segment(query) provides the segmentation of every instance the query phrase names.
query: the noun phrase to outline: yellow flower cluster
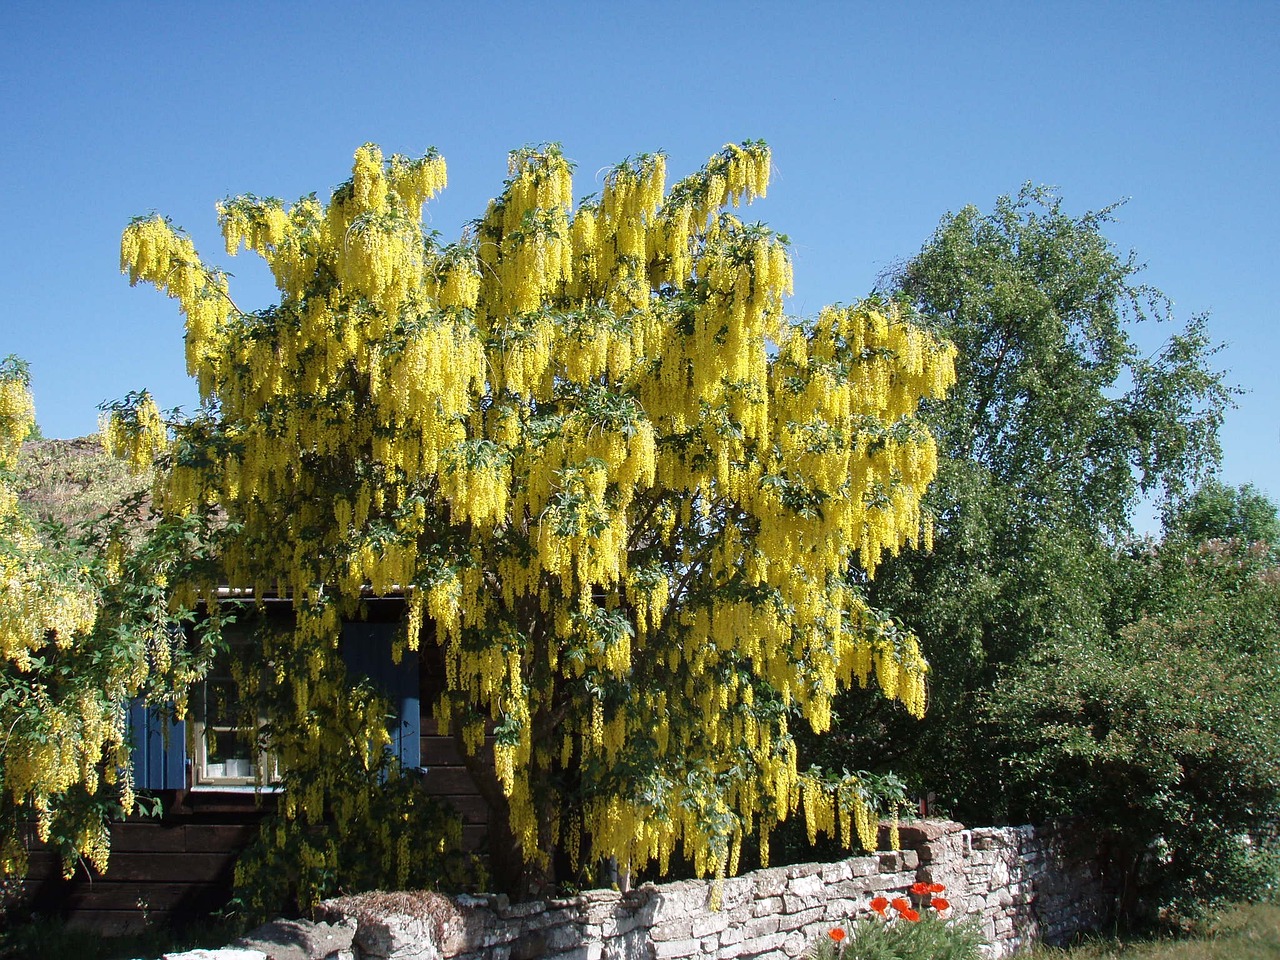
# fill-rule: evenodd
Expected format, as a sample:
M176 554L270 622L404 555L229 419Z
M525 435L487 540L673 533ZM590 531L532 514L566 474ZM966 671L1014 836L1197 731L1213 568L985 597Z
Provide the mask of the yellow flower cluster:
M24 379L16 376L0 377L0 471L11 471L17 463L22 443L35 423L33 403Z
M511 155L507 193L499 200L491 202L479 229L478 252L483 280L481 285L482 321L500 323L540 309L546 297L572 277L572 247L569 234L568 211L572 201L570 165L557 148L551 147L544 152L518 151Z
M0 766L4 803L34 810L41 839L48 839L56 798L79 783L93 794L103 770L112 771L128 762L119 700L100 690L75 691L75 678L60 678L57 685L46 683L41 673L44 662L76 645L96 624L98 593L86 579L62 566L41 545L33 525L20 508L11 477L23 441L35 420L25 376L6 366L0 367L0 669L5 670L10 691L23 690L23 695L0 706L5 735L0 741ZM108 851L105 830L85 822L71 839L76 851L99 869L105 869ZM21 874L26 852L8 834L0 848L0 875ZM125 804L133 806L128 782L123 789Z
M127 410L112 414L104 414L100 423L100 434L103 447L106 453L127 461L133 470L140 472L151 467L158 455L168 448L168 430L153 398L144 390L139 397L138 402Z
M188 373L198 379L202 392L211 389L216 373L213 354L214 346L232 311L225 275L209 270L201 263L189 238L171 227L168 221L157 216L134 220L122 234L120 262L122 271L128 274L131 286L143 281L152 284L179 301L180 308L187 320L186 355Z
M29 669L32 654L51 640L62 647L71 644L76 633L90 629L95 621L95 595L90 591L70 586L48 566L33 526L20 507L10 472L17 462L22 443L34 423L34 408L24 376L0 367L0 537L6 548L0 551L0 658L11 662L21 673ZM15 778L6 773L6 786Z
M804 326L783 318L793 274L784 238L727 210L765 194L771 164L766 145L728 146L700 171L666 188L665 158L648 154L611 170L597 199L573 207L571 166L556 146L514 152L505 189L461 243L439 250L420 227L421 204L445 183L443 160L385 160L372 144L357 150L352 176L324 205L239 198L219 207L229 250L246 244L271 262L283 300L254 315L219 315L193 332L195 309L221 275L199 266L186 240L157 219L126 230L124 269L180 297L199 354L202 398L220 417L184 428L161 502L178 511L218 502L241 531L223 557L233 583L292 596L303 608L291 650L332 644L340 615L355 615L362 596L395 592L405 596L411 645L428 615L445 652L449 690L434 712L476 749L496 724L495 768L527 860L555 846L616 856L629 869L684 849L700 872L732 871L742 839L804 808L812 826L868 840L872 807L853 786L826 793L798 770L785 715L793 705L821 732L838 688L872 681L916 715L925 709L927 665L913 638L877 621L847 577L851 564L872 573L883 555L931 538L920 500L936 469L936 444L915 416L921 399L941 396L954 380L954 354L891 302L829 309ZM548 792L560 767L613 772L580 803ZM319 658L297 682L296 717L329 695Z

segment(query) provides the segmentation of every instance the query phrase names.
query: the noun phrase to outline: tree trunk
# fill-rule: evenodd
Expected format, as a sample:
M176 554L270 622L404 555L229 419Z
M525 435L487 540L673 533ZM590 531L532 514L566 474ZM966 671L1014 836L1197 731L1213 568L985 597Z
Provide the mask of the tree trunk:
M550 894L555 879L550 867L542 868L536 862L537 858L528 856L522 844L512 831L510 821L510 807L495 771L491 748L487 746L474 755L469 754L463 744L460 731L455 731L454 740L468 770L489 810L488 855L491 884L496 892L504 893L516 901L535 899Z

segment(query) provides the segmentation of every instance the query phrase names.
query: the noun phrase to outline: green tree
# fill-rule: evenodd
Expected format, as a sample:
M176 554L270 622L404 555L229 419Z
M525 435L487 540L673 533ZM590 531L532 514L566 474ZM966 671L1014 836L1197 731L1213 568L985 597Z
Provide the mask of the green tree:
M228 582L292 597L297 629L263 639L284 710L271 717L272 744L285 768L303 769L316 754L375 742L381 718L345 698L335 640L341 618L358 616L364 596L402 593L406 644L417 644L424 619L434 620L449 678L435 717L457 736L495 813L495 872L516 893L541 889L559 850L571 862L615 856L624 871L683 852L699 873L734 871L744 836L767 834L802 803L810 825L875 844L875 798L856 775L829 780L797 769L792 726L825 730L837 688L871 681L918 714L926 665L910 633L885 629L847 575L930 535L919 500L934 472L935 441L914 414L920 398L941 396L951 381L953 353L892 303L869 302L791 323L781 309L791 278L786 238L731 211L765 192L771 166L767 146L727 146L700 171L666 188L664 157L648 154L610 170L599 195L573 205L570 165L556 145L513 152L504 189L458 243L443 247L421 227L422 206L446 181L440 155L386 158L371 144L357 150L352 177L323 202L237 197L218 206L229 253L244 245L266 258L281 292L280 304L249 313L234 306L225 275L199 260L189 239L158 216L136 220L122 237L122 269L176 297L185 316L188 368L201 385L201 414L173 427L161 500L170 514L220 509L229 521L219 548ZM284 809L299 825L347 809L340 777L318 774L285 794ZM142 458L153 446L154 409L126 404L109 431L113 443Z
M1026 186L1015 197L1001 197L989 214L970 206L945 217L924 249L890 279L958 350L956 390L924 411L940 440L939 474L927 501L938 518L933 553L904 554L885 563L868 587L871 600L923 639L932 665L929 716L920 725L866 701L843 699L837 708L848 727L813 748L828 764L889 762L922 792L934 792L946 810L962 818L985 821L1005 815L1001 771L993 744L977 734L976 698L1007 667L1018 663L1045 643L1070 637L1086 644L1107 637L1124 613L1114 605L1117 548L1130 534L1129 517L1140 495L1162 498L1183 492L1218 461L1217 430L1232 393L1210 366L1213 350L1201 317L1170 337L1154 356L1144 356L1133 341L1134 325L1168 320L1168 303L1161 294L1139 283L1136 257L1119 253L1103 233L1115 208L1072 217L1051 191ZM872 742L860 733L879 730Z
M1147 588L1132 621L1107 638L1064 636L1038 646L1031 656L1003 673L990 692L979 698L986 735L1001 759L1010 814L1020 819L1077 818L1098 838L1120 883L1122 915L1131 920L1174 919L1221 901L1252 900L1274 895L1277 860L1270 841L1280 808L1280 568L1265 542L1229 539L1189 540L1181 533L1201 522L1206 504L1223 500L1224 488L1214 483L1170 517L1170 533L1163 543L1131 554L1132 573ZM1258 513L1274 517L1275 506L1255 494L1249 500Z
M1205 483L1183 502L1171 507L1165 522L1170 535L1176 535L1196 544L1215 539L1234 540L1247 544L1262 542L1273 547L1280 543L1280 526L1276 505L1250 483L1233 488L1214 479Z

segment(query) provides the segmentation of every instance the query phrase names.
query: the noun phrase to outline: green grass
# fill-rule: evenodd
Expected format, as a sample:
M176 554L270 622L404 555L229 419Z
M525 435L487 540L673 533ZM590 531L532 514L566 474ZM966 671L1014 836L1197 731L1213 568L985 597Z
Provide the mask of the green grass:
M1039 947L1028 956L1033 960L1280 960L1280 906L1267 904L1238 906L1223 912L1209 924L1201 935L1183 939L1152 940L1101 938L1090 940L1066 949Z

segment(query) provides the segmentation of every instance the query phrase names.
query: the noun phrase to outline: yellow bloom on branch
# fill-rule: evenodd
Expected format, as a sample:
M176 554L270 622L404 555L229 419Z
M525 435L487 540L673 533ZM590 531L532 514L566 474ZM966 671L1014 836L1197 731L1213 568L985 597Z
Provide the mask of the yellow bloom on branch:
M920 401L941 396L954 380L954 354L893 301L829 308L805 323L784 314L793 281L787 239L732 212L765 195L772 161L764 143L726 146L702 170L667 186L665 157L645 154L608 171L598 196L574 206L572 165L555 144L513 152L504 189L458 243L441 247L421 225L422 204L446 184L443 158L387 158L371 143L357 150L351 177L324 203L231 199L219 207L229 251L248 246L272 263L280 304L249 315L234 311L220 273L202 265L187 239L156 218L131 225L122 244L122 269L180 299L207 417L175 428L175 463L161 500L173 511L217 503L239 530L223 557L230 579L305 601L294 633L278 642L332 663L334 630L371 595L406 594L411 645L424 615L433 619L449 685L433 714L475 751L496 728L495 774L527 863L547 863L554 847L616 857L625 869L666 862L680 847L702 873L732 870L744 835L769 832L801 805L811 828L875 843L873 803L849 782L837 787L797 770L786 714L793 709L823 731L838 689L875 678L882 692L918 715L925 708L927 665L913 638L890 631L862 601L850 568L873 575L882 558L933 536L921 499L937 468L936 443L916 416ZM336 691L322 667L296 697L294 722ZM599 777L567 792L566 768Z

